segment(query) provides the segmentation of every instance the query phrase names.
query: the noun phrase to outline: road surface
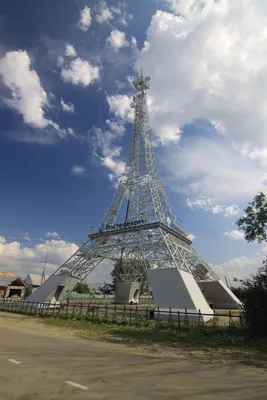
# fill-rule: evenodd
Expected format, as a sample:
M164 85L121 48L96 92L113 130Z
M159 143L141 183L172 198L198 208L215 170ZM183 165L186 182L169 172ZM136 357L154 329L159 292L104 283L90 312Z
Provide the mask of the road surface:
M147 353L136 353L135 350L87 341L47 337L36 334L15 331L11 329L1 328L0 333L0 400L59 400L74 399L151 400L158 400L167 399L180 400L184 399L189 400L244 400L248 399L259 400L267 400L267 382L266 377L253 373L244 372L233 366L219 366L213 367L185 357L168 357L164 355L155 355Z

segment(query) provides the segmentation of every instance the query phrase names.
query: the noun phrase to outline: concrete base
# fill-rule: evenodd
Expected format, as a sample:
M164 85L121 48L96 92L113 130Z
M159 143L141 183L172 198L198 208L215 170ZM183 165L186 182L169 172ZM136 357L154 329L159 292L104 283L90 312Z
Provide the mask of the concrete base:
M213 303L213 307L217 309L237 309L242 307L242 303L234 294L225 284L222 280L218 281L199 281L198 284L204 296L208 299Z
M193 313L194 315L187 315L189 321L194 321L199 320L199 312L202 314L208 314L201 317L202 321L207 321L213 318L213 313L192 274L176 269L165 269L159 270L148 270L148 278L156 305L156 311L154 317L162 319L169 319L169 309L171 308L175 313L177 319L178 317L177 310L184 314L186 309L188 313Z
M204 315L195 309L190 309L185 311L185 309L176 309L172 308L170 313L170 310L165 308L159 308L155 310L154 315L154 320L157 320L172 321L176 322L180 321L181 323L186 322L205 322L209 321L213 319L213 315L209 315L214 313L211 311L208 315Z
M139 302L140 286L139 282L134 282L130 283L119 283L116 285L115 300L114 302L117 304L129 304L131 303L136 304Z
M45 302L60 302L64 300L70 292L74 289L76 285L79 281L77 278L65 275L52 275L25 300L28 302L34 302L38 303Z

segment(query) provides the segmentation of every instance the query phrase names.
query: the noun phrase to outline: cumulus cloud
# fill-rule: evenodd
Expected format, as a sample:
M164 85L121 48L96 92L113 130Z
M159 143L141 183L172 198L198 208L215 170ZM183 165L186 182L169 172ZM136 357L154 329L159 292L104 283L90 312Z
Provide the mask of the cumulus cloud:
M79 25L80 29L86 32L91 24L92 20L91 13L90 7L89 9L86 5L83 10L81 10L80 14L80 18Z
M102 159L103 165L112 171L113 175L109 175L109 177L112 181L116 177L120 177L123 172L125 168L125 164L123 161L119 160L114 160L113 158L109 157L103 157ZM115 174L115 177L114 176Z
M50 274L75 252L77 251L78 247L75 243L68 242L61 240L47 240L42 243L38 244L34 247L22 247L20 242L16 241L9 243L5 241L0 241L0 268L3 268L23 277L30 272L39 274L42 267L47 253L48 253L47 273Z
M235 204L227 206L228 205L222 205L216 204L214 205L209 197L204 197L200 198L197 198L193 200L188 199L186 200L186 204L189 208L194 209L199 209L205 211L211 212L213 214L221 214L223 213L225 217L233 216L238 215L240 211L238 206Z
M26 241L31 241L31 240L27 232L26 231L24 238Z
M76 57L77 55L77 53L74 47L68 43L66 43L65 46L65 55L68 57Z
M266 179L265 170L251 162L234 149L226 145L223 140L191 138L183 141L179 147L163 149L163 154L161 162L165 169L167 177L166 182L172 189L188 196L192 204L201 208L207 207L212 211L210 207L222 204L233 207L233 203L250 199L259 191L266 191ZM217 208L213 209L213 213L225 211L228 215L235 213L236 207L225 209L224 206L222 210ZM193 204L194 199L200 199L200 204Z
M5 237L1 236L0 237L0 244L5 244L6 242L6 241Z
M236 230L231 230L233 231L225 232L224 231L224 235L230 238L231 239L238 240L240 240L244 239L244 232L243 232Z
M104 23L112 19L113 19L113 15L110 8L107 5L105 1L101 1L99 7L99 11L97 15L96 16L96 21L101 24L102 23ZM119 10L117 7L116 10Z
M133 108L130 107L131 101L132 101L130 97L126 95L115 95L111 96L107 96L107 101L109 105L110 111L112 113L117 117L130 122L133 120L134 112Z
M60 235L56 232L49 232L49 231L45 233L45 236L48 237L54 237L58 238Z
M70 113L74 112L75 108L73 103L69 102L70 103L65 103L63 99L61 99L60 103L61 107L64 112Z
M28 142L36 142L41 144L48 143L53 143L57 137L62 139L68 135L74 135L70 128L64 129L59 126L56 122L46 118L44 110L49 107L48 97L45 91L42 87L38 74L31 67L31 61L27 51L12 51L6 53L4 57L0 59L0 74L4 84L10 91L11 95L8 97L3 95L3 100L7 106L19 112L22 116L25 123L29 125L28 130L20 129L19 131L9 132L9 136L21 141Z
M120 159L121 147L114 145L114 142L120 140L124 133L125 129L124 124L122 120L113 121L108 119L106 122L106 129L104 130L95 127L90 131L91 135L90 140L93 146L95 156L99 159L101 163L104 167L108 168L111 173L109 175L109 179L116 184L117 180L121 175L125 167L125 162Z
M212 265L212 268L222 277L226 275L230 278L230 283L233 283L233 278L235 277L238 279L244 279L248 278L252 275L257 273L258 269L262 267L263 260L266 258L263 251L259 251L254 257L249 257L243 256L234 258L229 260L224 263L220 264ZM266 248L265 251L266 253Z
M75 60L71 61L69 67L61 69L61 76L64 82L70 82L77 85L87 86L92 83L99 78L99 67L94 67L87 61L80 58L76 58Z
M161 11L156 12L147 31L147 40L142 50L139 63L146 73L152 74L151 92L151 123L164 143L168 132L173 132L167 140L174 141L179 137L179 129L198 118L204 118L216 124L230 140L240 143L249 142L255 147L267 146L267 78L267 60L265 56L267 45L266 23L267 19L267 3L261 1L241 0L232 1L194 0L175 0L171 2L172 10L179 15Z
M110 45L112 47L116 50L118 50L124 47L125 47L129 46L129 42L126 40L125 33L116 29L111 31L110 35L107 39L107 41Z
M73 165L71 169L72 174L76 176L80 176L84 174L85 172L85 168L83 166Z
M2 76L3 82L11 91L11 98L5 99L5 103L10 107L18 111L23 117L24 122L38 128L43 128L47 126L49 122L45 117L43 108L48 105L47 95L41 85L40 79L36 72L30 68L31 61L26 51L12 51L6 53L4 57L0 59L0 75Z

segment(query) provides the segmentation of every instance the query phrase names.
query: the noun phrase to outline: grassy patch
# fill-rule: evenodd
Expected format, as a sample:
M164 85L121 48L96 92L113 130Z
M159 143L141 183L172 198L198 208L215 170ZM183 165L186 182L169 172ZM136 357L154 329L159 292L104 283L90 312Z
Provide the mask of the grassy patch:
M158 324L154 322L137 326L123 325L117 325L97 320L91 321L87 319L75 320L66 317L58 318L51 317L42 319L44 323L50 326L55 326L67 329L73 329L77 330L77 336L87 339L93 339L111 342L121 343L132 346L143 346L148 347L152 350L166 348L184 351L195 352L202 352L218 359L228 357L238 360L244 364L253 364L257 361L262 366L267 367L266 352L267 354L267 339L258 339L250 337L238 328L231 330L222 327L215 331L209 326L204 328L198 327L187 329L180 331L169 327L168 324Z

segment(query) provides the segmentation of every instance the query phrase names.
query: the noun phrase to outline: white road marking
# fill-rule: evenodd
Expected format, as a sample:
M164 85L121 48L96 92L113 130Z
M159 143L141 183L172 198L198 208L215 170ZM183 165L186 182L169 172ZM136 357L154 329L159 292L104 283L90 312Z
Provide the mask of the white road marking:
M18 361L13 359L8 359L9 362L16 364L20 364L22 363Z
M87 387L71 381L65 381L65 383L74 387L79 388L83 390L87 390L89 388Z

